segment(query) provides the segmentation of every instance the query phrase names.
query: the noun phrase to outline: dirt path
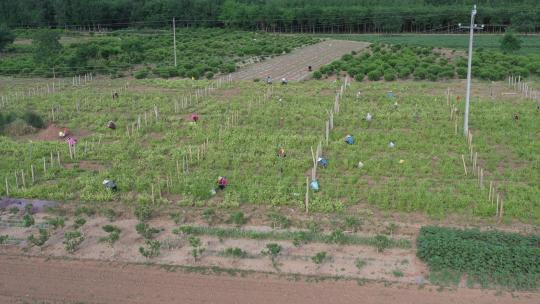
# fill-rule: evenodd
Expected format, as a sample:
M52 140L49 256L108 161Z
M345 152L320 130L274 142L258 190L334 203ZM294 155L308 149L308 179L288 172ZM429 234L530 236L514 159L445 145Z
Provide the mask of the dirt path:
M387 287L379 283L370 283L360 286L356 282L348 281L310 283L303 281L293 281L260 275L244 277L233 277L226 275L207 275L178 271L168 272L155 266L149 266L91 261L33 258L20 256L0 255L0 303L7 303L199 303L357 303L360 299L363 304L380 303L420 304L425 303L539 303L540 295L524 293L495 295L493 291L462 289L455 291L437 291L432 287L419 288L415 286L395 285Z
M258 78L263 80L269 75L273 78L274 82L278 82L283 77L293 81L300 81L309 77L311 73L307 69L311 65L314 71L324 65L329 63L354 50L358 51L368 46L369 43L362 42L335 40L328 40L304 48L295 50L289 54L284 55L272 58L261 63L253 64L240 69L240 71L232 74L233 80L248 80Z

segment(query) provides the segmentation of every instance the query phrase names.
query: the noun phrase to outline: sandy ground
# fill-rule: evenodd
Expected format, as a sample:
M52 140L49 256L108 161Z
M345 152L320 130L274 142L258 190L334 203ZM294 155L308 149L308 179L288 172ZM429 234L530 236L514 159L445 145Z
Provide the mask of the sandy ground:
M309 46L295 50L289 54L284 55L272 58L265 61L247 66L232 74L233 80L249 80L257 78L263 81L270 75L275 83L279 83L281 78L286 78L292 81L300 81L308 78L312 74L308 70L308 66L312 65L312 70L316 71L322 66L331 62L352 51L360 51L369 45L369 43L361 42L337 40L328 40Z
M232 277L228 275L207 275L195 273L188 273L183 270L168 272L155 266L151 266L90 261L30 258L18 256L0 255L0 303L7 303L185 303L361 303L365 304L384 303L419 304L426 303L539 303L540 295L525 293L513 294L471 289L437 290L431 287L420 288L408 285L385 285L381 283L367 283L362 285L352 281L321 282L311 283L301 279L296 281L280 277L261 275L249 275L245 277Z

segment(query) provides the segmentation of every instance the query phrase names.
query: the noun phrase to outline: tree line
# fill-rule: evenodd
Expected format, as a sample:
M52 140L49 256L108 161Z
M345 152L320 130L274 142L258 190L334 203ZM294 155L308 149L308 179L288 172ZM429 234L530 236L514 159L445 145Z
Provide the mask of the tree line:
M178 21L176 26L196 26L229 27L242 29L287 32L369 32L414 32L455 31L457 23L468 23L473 2L478 4L477 24L488 24L487 31L498 31L510 26L516 31L525 32L540 32L540 6L537 0L91 0L20 0L14 1L0 0L0 22L12 27L22 28L27 27L82 28L91 30L132 27L162 27L169 26L174 16Z

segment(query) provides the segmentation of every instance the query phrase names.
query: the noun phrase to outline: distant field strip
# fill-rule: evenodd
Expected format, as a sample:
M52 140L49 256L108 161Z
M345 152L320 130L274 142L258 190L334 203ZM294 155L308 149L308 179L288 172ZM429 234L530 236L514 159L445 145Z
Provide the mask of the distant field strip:
M311 74L308 70L308 66L312 66L313 71L352 51L358 51L370 45L364 42L348 41L328 40L300 49L295 50L289 54L272 58L263 62L247 66L232 74L233 80L248 80L257 78L261 79L271 76L275 82L282 78L287 78L288 80L299 81L306 79Z

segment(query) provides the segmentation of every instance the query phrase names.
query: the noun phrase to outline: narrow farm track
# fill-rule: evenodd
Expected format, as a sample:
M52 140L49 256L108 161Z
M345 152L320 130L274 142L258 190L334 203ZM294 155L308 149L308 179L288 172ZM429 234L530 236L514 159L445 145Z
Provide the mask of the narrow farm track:
M268 76L271 76L276 81L282 78L286 78L293 81L300 81L308 78L311 74L308 70L308 66L312 66L313 72L322 66L331 62L352 51L358 51L363 49L369 45L369 43L352 41L336 40L328 40L299 49L297 49L288 54L272 58L260 63L249 65L232 74L232 80L249 80L257 78L262 80Z
M436 291L434 287L427 286L420 290L417 286L407 286L403 285L386 287L379 283L368 283L361 286L352 281L323 282L313 283L266 277L262 275L256 275L245 277L216 276L181 272L167 272L154 266L148 266L94 261L51 259L6 255L0 255L0 303L189 303L354 303L400 303L404 304L441 303L539 303L540 295L530 293L519 293L495 295L495 291L488 291L473 289L459 289L455 291Z

